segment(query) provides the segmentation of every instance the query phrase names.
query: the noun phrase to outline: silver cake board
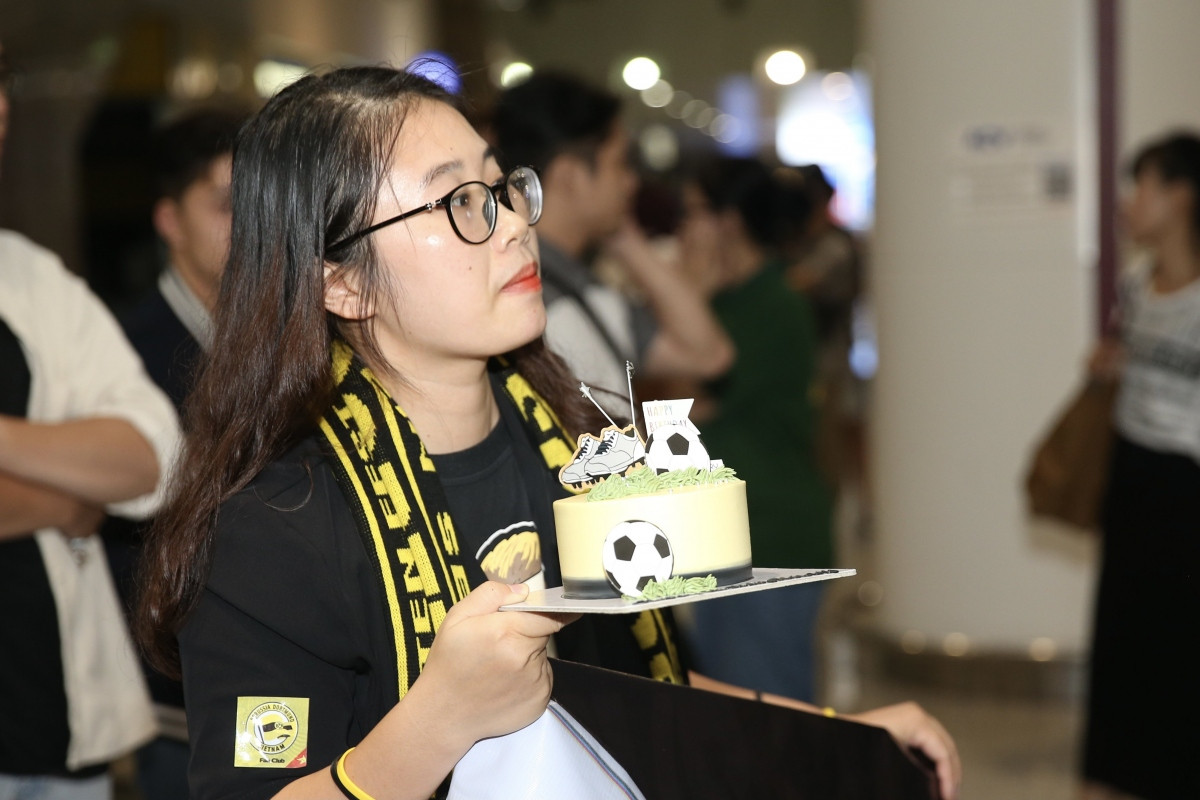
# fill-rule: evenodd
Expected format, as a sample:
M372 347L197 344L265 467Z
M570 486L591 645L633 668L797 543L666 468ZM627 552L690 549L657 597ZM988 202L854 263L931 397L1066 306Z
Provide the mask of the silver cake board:
M523 602L503 606L499 610L549 612L614 614L635 613L648 610L801 584L852 576L856 574L856 569L802 569L754 568L752 579L709 591L655 600L643 601L615 598L583 599L563 597L563 587L532 591Z

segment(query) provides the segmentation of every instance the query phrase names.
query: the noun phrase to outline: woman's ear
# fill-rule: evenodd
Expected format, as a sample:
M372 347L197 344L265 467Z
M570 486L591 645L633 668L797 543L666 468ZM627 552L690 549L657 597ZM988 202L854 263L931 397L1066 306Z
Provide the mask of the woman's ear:
M1195 217L1194 212L1197 199L1196 192L1191 184L1185 180L1177 180L1168 184L1168 190L1172 205L1175 207L1177 214L1187 221L1188 226L1192 226L1192 221Z
M374 315L369 299L362 297L360 290L349 271L325 262L324 269L324 304L327 311L339 317L349 320L362 320Z
M557 195L572 198L580 191L582 182L585 176L587 165L584 160L572 154L562 154L552 160L546 168L542 177L543 190Z
M167 245L170 250L179 246L180 228L179 210L177 202L173 199L164 197L156 201L152 211L152 223L157 233Z

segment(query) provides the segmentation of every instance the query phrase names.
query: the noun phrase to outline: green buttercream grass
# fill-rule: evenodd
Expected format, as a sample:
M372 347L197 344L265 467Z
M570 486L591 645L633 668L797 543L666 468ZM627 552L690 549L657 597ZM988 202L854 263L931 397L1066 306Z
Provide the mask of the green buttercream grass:
M623 498L679 488L717 484L726 482L737 477L734 468L726 467L711 471L692 467L659 474L650 469L643 467L631 471L627 476L611 475L593 487L587 495L588 501L598 501Z
M685 578L681 576L673 577L662 583L651 579L642 590L642 596L635 598L623 594L623 599L637 601L651 601L711 591L717 588L717 580L712 574L704 577L697 577Z

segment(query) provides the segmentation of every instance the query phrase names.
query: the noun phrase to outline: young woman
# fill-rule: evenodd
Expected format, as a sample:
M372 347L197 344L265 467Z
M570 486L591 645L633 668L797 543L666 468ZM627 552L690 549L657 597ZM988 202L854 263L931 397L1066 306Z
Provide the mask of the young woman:
M565 624L566 619L497 609L526 596L525 582L558 584L551 503L562 491L555 472L572 457L571 432L600 429L558 361L544 349L537 241L530 227L540 215L541 193L536 173L521 167L504 176L488 147L442 91L420 78L386 68L353 68L302 79L276 95L243 130L235 148L232 244L215 320L215 342L188 409L188 443L171 505L156 521L140 615L140 632L167 669L180 663L188 702L192 797L328 797L426 798L476 740L521 729L544 711L551 688L546 652L551 635L560 656L667 680L686 681L666 616L654 613ZM935 720L906 704L868 718L936 759L948 786L956 779L954 747Z
M1134 190L1124 212L1129 237L1147 253L1130 271L1122 285L1120 340L1102 343L1093 358L1092 371L1097 378L1121 381L1114 420L1117 436L1102 517L1103 559L1097 597L1084 764L1084 776L1093 783L1145 798L1200 797L1200 777L1187 765L1197 739L1186 711L1200 705L1192 668L1190 637L1178 627L1200 612L1200 360L1200 137L1177 133L1146 146L1133 161ZM1109 797L1097 786L1094 797Z

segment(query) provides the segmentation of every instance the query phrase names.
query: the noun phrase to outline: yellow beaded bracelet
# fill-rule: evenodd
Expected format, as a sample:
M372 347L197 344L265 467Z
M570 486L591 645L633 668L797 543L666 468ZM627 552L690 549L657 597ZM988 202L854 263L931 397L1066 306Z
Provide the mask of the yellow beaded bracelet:
M350 800L374 800L374 798L355 784L345 771L344 763L347 757L356 748L352 747L345 751L331 766L330 771L335 786Z
M837 716L836 711L831 707L827 706L824 707L822 712L826 717L833 718Z

